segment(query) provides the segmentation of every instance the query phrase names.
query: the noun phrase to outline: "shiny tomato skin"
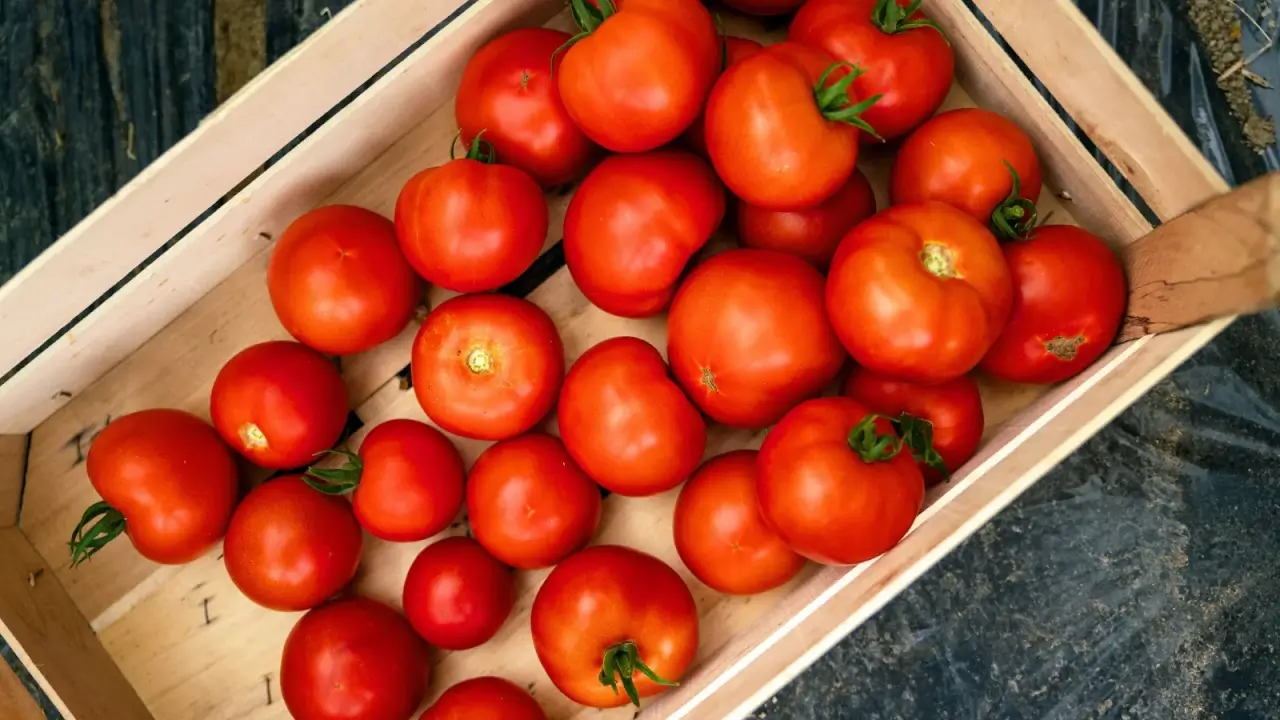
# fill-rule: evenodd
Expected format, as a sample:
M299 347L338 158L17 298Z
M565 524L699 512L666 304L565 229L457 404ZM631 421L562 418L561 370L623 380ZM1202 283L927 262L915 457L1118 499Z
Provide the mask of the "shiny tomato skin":
M741 60L763 50L763 46L754 40L730 36L726 36L724 40L725 44L723 67L727 68ZM709 159L706 142L705 113L701 113L698 118L685 132L681 138L682 145L701 157Z
M933 27L920 27L887 33L871 19L878 0L808 0L796 15L789 29L788 40L822 48L837 59L859 66L865 71L852 84L860 99L880 95L880 99L862 115L885 141L901 137L928 119L939 109L951 88L954 77L954 56L950 45L941 31ZM925 20L924 13L917 11L909 20ZM895 0L902 7L910 6L910 0ZM864 141L875 141L870 135L863 134Z
M707 461L689 480L681 491L675 508L673 524L675 546L683 562L698 579L713 589L726 594L751 595L767 591L783 585L798 573L805 563L805 559L791 550L764 520L760 513L757 497L757 451L740 450L717 456Z
M1076 375L1097 360L1113 342L1123 319L1128 296L1124 272L1114 252L1101 239L1075 226L1043 226L1033 231L1028 240L1004 244L1004 252L1014 281L1013 309L1007 326L982 361L980 368L991 376L1005 380L1028 383L1056 383Z
M140 555L154 562L165 564L184 564L203 556L224 535L239 495L237 466L229 451L213 428L193 414L171 409L148 409L113 419L92 442L86 460L86 472L96 492L125 517L127 534Z
M593 304L611 314L627 317L650 317L666 309L688 260L705 245L722 220L725 212L725 190L706 161L686 152L656 151L646 153L610 156L600 163L581 184L570 203L565 217L563 245L566 263L578 287Z
M1012 284L1000 247L991 232L961 211L938 202L891 207L855 227L841 243L831 265L826 288L826 308L840 340L861 366L915 382L941 382L959 377L974 368L1003 328L1011 306ZM937 262L941 276L929 270L926 262Z
M406 615L418 634L432 646L454 651L478 647L498 633L510 614L516 600L513 572L494 558L476 540L466 537L448 537L429 545L420 552L408 571L403 592L403 605Z
M513 437L532 428L553 408L565 370L564 350L557 328L544 311L527 300L501 295L465 295L445 301L428 315L412 347L412 379L417 399L428 416L444 430L467 438L498 440Z
M312 610L299 620L285 641L279 679L280 691L290 715L297 720L408 720L426 696L430 672L428 648L414 633L407 621L390 607L363 597L354 597L330 603Z
M743 249L722 252L696 267L677 292L668 319L668 358L672 373L694 403L716 422L736 427L763 428L777 421L795 404L822 391L838 374L846 355L827 318L822 299L824 278L811 265L792 255L771 251Z
M465 467L460 453L445 435L427 424L409 419L393 419L377 426L366 436L358 451L363 466L358 485L352 495L353 510L362 527L375 537L392 542L412 542L424 540L446 529L458 515L464 499Z
M533 697L521 687L505 679L492 676L483 676L463 681L449 688L426 711L418 720L546 720L546 715Z
M247 348L230 359L217 374L211 393L211 416L215 427L229 445L256 465L274 469L297 468L313 461L316 454L332 447L341 436L349 413L349 399L345 385L334 364L327 358L299 343L284 341L269 341Z
M869 180L856 168L846 184L832 196L813 208L789 211L775 211L757 207L744 202L738 203L737 220L739 239L744 247L785 252L802 258L821 270L827 269L840 241L852 227L876 212L876 200Z
M577 465L558 439L541 433L532 433L494 444L477 459L471 470L467 485L467 507L472 532L479 543L501 562L519 569L536 569L554 565L587 544L596 532L602 512L599 488Z
M291 475L269 480L248 494L233 514L224 543L224 560L230 578L245 596L263 607L280 611L299 611L316 607L345 587L355 575L363 544L363 535L349 504L344 498L320 493L307 485L300 475Z
M658 676L674 683L679 680L696 655L698 639L698 614L691 592L677 573L662 561L650 555L622 546L602 545L588 548L566 559L553 570L536 594L530 619L535 649L543 668L560 691L579 704L601 708L617 707L629 703L626 693L616 692L598 681L605 650L625 640L637 644L640 659ZM640 698L658 694L668 689L646 678L637 669L632 676Z
M455 100L455 115L464 143L469 146L479 132L494 146L500 162L523 170L544 187L555 187L579 179L596 160L600 151L575 124L562 103L555 75L564 55L555 52L571 38L567 33L545 28L520 28L500 36L483 46L467 62Z
M658 350L645 341L631 337L617 337L593 346L576 361L565 378L558 405L558 427L565 448L587 475L611 492L626 496L648 496L669 490L685 480L696 468L705 450L707 430L702 416L671 377L667 366Z
M804 0L724 0L725 5L740 12L753 15L766 16L782 15L792 11L803 4Z
M872 559L896 545L909 530L921 508L925 487L921 472L907 449L887 461L868 463L849 446L850 431L871 412L868 408L847 397L825 397L801 403L769 432L759 453L757 490L761 512L767 522L794 551L816 562L832 565L852 565ZM881 435L894 432L886 419L876 422Z

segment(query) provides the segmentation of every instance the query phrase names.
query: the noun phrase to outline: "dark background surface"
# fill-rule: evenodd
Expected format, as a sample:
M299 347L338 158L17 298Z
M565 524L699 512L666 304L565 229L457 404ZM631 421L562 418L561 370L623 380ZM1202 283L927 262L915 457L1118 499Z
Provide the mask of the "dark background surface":
M1280 318L1274 313L1239 321L758 711L761 718L1119 718L1280 718ZM8 278L182 136L265 64L281 56L348 3L339 0L0 0L0 281ZM1276 154L1250 151L1186 18L1190 5L1231 0L1078 0L1081 8L1233 184L1279 166ZM1280 60L1270 54L1249 67L1280 85ZM1280 105L1274 91L1255 90L1256 102L1265 109ZM1245 28L1246 51L1264 42Z

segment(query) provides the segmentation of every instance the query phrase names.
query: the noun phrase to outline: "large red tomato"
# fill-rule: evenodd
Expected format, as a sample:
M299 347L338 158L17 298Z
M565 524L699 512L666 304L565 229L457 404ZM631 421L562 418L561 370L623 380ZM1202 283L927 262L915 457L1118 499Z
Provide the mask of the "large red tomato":
M481 132L494 147L500 160L524 171L545 187L559 186L579 178L595 160L599 150L575 124L562 103L554 74L564 53L555 53L571 39L567 33L545 28L520 28L498 37L484 46L467 62L455 100L455 115L464 142L470 145Z
M231 447L259 466L277 469L298 468L313 460L316 454L330 448L341 437L349 411L348 392L333 362L298 342L274 341L251 346L232 357L219 372L213 384L210 407L213 424Z
M865 71L852 83L856 96L880 98L862 116L885 141L901 137L925 121L938 110L950 90L954 75L954 56L950 45L940 29L919 10L920 0L810 0L803 5L790 26L788 40L822 48L839 60L854 64Z
M558 689L575 702L592 707L615 707L663 692L678 681L696 655L698 636L698 614L692 595L678 574L656 557L625 547L605 545L588 548L566 559L551 572L536 595L530 617L534 644L539 660Z
M924 479L910 451L902 445L886 419L877 419L868 409L850 398L828 397L808 401L796 407L767 434L757 461L759 506L766 521L794 551L819 563L842 565L857 564L880 555L898 543L911 526L923 503Z
M667 491L685 480L698 465L706 445L706 425L700 413L671 378L662 356L652 345L635 337L611 338L591 348L575 362L564 381L558 405L558 427L566 449L591 478L610 491L626 496L645 496Z
M937 202L893 207L856 226L843 240L832 262L826 288L826 307L837 334L859 365L915 382L939 382L959 377L975 367L997 337L1009 315L1012 287L1008 269L995 237L978 222L957 209Z
M762 50L764 46L753 40L725 35L723 53L723 69L728 67ZM686 130L681 139L686 147L700 156L708 158L706 142L705 114L700 114L697 120Z
M719 592L746 595L764 592L786 583L805 565L805 559L791 550L761 517L757 497L757 452L740 450L715 457L705 463L689 480L681 491L674 512L674 542L680 557L698 579Z
M346 499L315 492L298 474L270 480L249 493L233 514L224 543L224 559L229 576L246 597L262 606L278 611L298 611L315 607L338 592L353 579L364 543L360 527Z
M745 247L786 252L801 257L821 270L826 270L841 240L849 229L876 212L876 200L869 182L856 168L846 184L832 196L813 208L788 211L775 211L740 202L737 211L737 225L740 241Z
M408 720L426 696L430 671L428 648L404 619L390 607L364 597L353 597L316 608L299 620L285 641L280 672L281 693L290 715L297 720Z
M487 641L499 631L511 612L515 599L513 572L494 558L475 540L465 537L449 537L429 545L420 552L408 571L403 591L403 606L407 617L420 636L433 646L453 650L469 649Z
M1003 248L1013 279L1013 308L1007 325L980 365L991 376L1016 382L1053 383L1074 376L1096 361L1113 342L1123 319L1127 298L1124 272L1114 252L1099 238L1075 226L1044 226L1033 231L1028 240L1008 243Z
M416 396L427 415L444 430L466 437L493 440L513 437L533 427L553 408L565 370L563 345L555 325L545 312L527 300L497 294L460 296L444 302L428 315L412 347L412 379Z
M531 695L513 682L495 676L483 676L463 681L449 688L426 711L419 720L546 720L546 715Z
M846 356L828 320L822 301L823 278L815 268L795 256L765 250L729 250L713 257L693 270L678 292L669 313L668 356L672 372L693 401L715 421L736 427L761 428L772 424L797 403L822 391L837 376Z
M521 570L549 567L586 545L596 531L601 515L601 499L598 486L580 469L558 439L548 435L533 433L497 443L484 452L473 465L467 484L467 503L470 525L475 537L495 558Z
M113 420L93 441L85 464L90 482L104 500L90 506L73 532L70 544L72 567L88 559L124 531L142 556L157 563L176 564L191 562L209 550L225 532L239 493L237 468L231 454L212 427L195 416L178 410L154 409L132 413Z
M801 6L804 0L724 0L724 4L743 13L765 16L781 15L792 11Z

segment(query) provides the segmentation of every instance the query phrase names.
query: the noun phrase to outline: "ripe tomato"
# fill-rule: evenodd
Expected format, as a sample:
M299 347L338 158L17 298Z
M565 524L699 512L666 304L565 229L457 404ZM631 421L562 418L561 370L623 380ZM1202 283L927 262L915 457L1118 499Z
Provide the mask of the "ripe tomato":
M315 607L338 592L350 582L356 572L363 543L361 530L346 499L316 492L297 474L269 480L249 493L233 514L224 543L224 559L229 576L245 596L262 606L278 611L298 611Z
M538 184L529 175L512 166L494 164L495 154L485 139L475 138L466 157L418 173L407 182L396 201L395 226L401 249L414 269L431 283L461 293L492 291L518 278L538 258L547 235L549 221L547 203Z
M306 465L317 454L331 447L341 437L349 411L348 393L340 375L330 360L301 344L285 341L270 341L249 347L231 358L218 373L211 392L211 416L215 427L228 444L255 464L266 468L289 469Z
M724 36L723 57L721 72L726 68L762 50L764 46L753 40L730 36ZM681 139L685 147L702 157L708 157L706 142L705 123L705 114L700 114L697 120L686 130Z
M919 382L940 382L961 376L975 367L1002 329L1008 315L1013 291L1008 269L994 236L982 224L951 207L935 201L922 204L895 206L856 226L842 241L833 260L826 286L826 306L837 335L858 363L873 370Z
M492 676L484 676L463 681L449 688L426 711L419 720L546 720L546 715L532 696L516 684L504 679Z
M592 707L605 708L621 706L629 701L639 706L639 698L656 695L677 682L695 656L698 639L698 614L692 595L678 574L658 558L626 547L606 545L588 548L566 559L550 573L536 595L530 617L535 650L542 665L557 688L575 702ZM618 684L622 684L625 694L619 693Z
M654 149L677 138L700 114L708 92L722 65L722 45L711 13L697 0L572 0L574 16L585 36L566 51L556 76L561 97L570 116L591 139L613 152L639 152Z
M475 540L465 537L449 537L433 543L421 551L408 571L403 592L403 606L407 617L420 636L433 646L453 650L469 649L488 641L502 628L515 603L514 573L494 558Z
M308 613L295 625L284 645L280 674L281 693L291 716L297 720L408 720L426 696L430 671L428 649L404 619L390 607L364 597L354 597L327 604Z
M444 302L428 315L412 347L412 378L417 399L428 416L443 429L464 437L491 440L513 437L535 426L553 407L565 370L563 345L555 325L543 310L526 300L497 294L460 296Z
M828 267L839 243L849 229L876 212L876 200L869 182L861 172L855 169L848 182L832 196L813 208L790 211L775 211L740 202L737 211L737 224L740 242L746 247L785 252L801 257L823 271Z
M1055 383L1076 375L1099 358L1115 338L1124 315L1127 299L1125 274L1114 252L1099 238L1075 226L1043 226L1033 231L1028 240L1005 243L1004 251L1013 279L1013 307L1008 324L982 361L981 368L993 377L1018 382Z
M786 583L805 565L805 559L791 550L765 522L760 513L757 498L757 451L740 450L717 456L708 461L690 478L681 491L674 512L674 542L681 559L700 581L721 593L748 595L764 592Z
M741 12L754 15L766 16L781 15L792 11L801 6L804 0L724 0L725 5Z
M596 531L601 515L601 500L598 486L580 469L558 439L540 432L496 443L484 452L473 465L467 484L467 506L471 528L476 540L498 560L519 569L534 569L552 566L587 544Z
M567 33L544 28L521 28L498 37L484 46L467 62L455 100L455 115L464 142L470 145L482 131L485 139L492 143L500 160L524 171L545 187L559 186L579 178L595 160L600 151L574 123L562 103L555 77L563 55L555 52L571 39Z
M668 368L659 352L645 341L631 337L611 338L587 350L572 366L563 385L558 406L558 427L566 449L588 475L611 492L627 496L645 496L664 492L684 481L699 463L706 446L706 427L702 416L669 375Z
M224 535L239 493L237 468L230 453L213 428L194 415L178 410L154 409L132 413L113 420L92 442L85 465L92 486L105 499L88 507L74 531L70 543L72 567L88 559L124 531L141 555L154 562L173 565L191 562L205 553Z
M920 0L811 0L803 5L790 26L788 40L821 48L839 60L851 63L866 70L853 82L853 91L861 98L878 96L879 100L861 116L885 141L901 137L931 117L940 107L950 90L954 76L954 56L950 45L940 29L919 10Z
M823 564L847 565L859 563L878 556L897 544L910 528L921 507L925 488L921 473L909 450L899 444L887 419L876 419L867 408L850 398L828 397L806 401L787 414L767 435L757 461L759 507L766 521L796 553Z
M694 402L715 421L736 427L763 428L777 421L786 411L802 400L815 395L834 380L846 357L822 306L823 276L808 263L791 255L765 250L728 250L709 259L691 273L674 298L668 320L668 357L673 374Z

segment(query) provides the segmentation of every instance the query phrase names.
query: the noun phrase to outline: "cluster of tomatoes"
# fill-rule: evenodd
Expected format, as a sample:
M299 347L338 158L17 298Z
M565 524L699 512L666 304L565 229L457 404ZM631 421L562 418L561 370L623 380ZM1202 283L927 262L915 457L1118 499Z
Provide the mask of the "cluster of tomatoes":
M935 115L952 85L953 56L944 34L909 0L737 0L727 4L759 15L796 10L788 41L768 47L719 34L714 16L697 0L571 0L581 35L522 28L494 40L474 54L462 78L455 110L466 155L409 179L398 197L394 223L360 207L326 206L298 218L279 239L266 276L275 313L296 342L267 342L241 351L220 370L210 395L211 426L186 412L148 409L113 421L90 448L87 473L105 501L90 508L72 538L73 563L83 561L126 528L139 553L160 563L189 563L223 538L226 570L243 594L270 610L307 611L285 644L280 684L289 710L302 720L408 718L427 693L428 645L460 651L493 639L513 611L515 570L553 567L532 604L531 631L538 656L554 684L573 701L600 708L635 702L679 681L697 652L698 613L688 586L667 563L631 548L589 545L601 519L601 491L645 497L680 487L673 523L677 554L696 578L720 592L752 595L786 584L807 561L851 565L884 553L906 535L927 488L973 456L984 428L974 368L1005 381L1049 383L1077 374L1099 356L1117 332L1125 300L1124 273L1106 244L1074 226L1035 226L1041 171L1032 143L1014 123L987 110L965 109ZM527 271L541 252L550 225L544 191L581 179L563 222L565 263L585 297L605 312L634 319L668 314L667 354L640 339L620 336L590 347L567 369L559 331L544 309L497 291ZM423 296L422 280L459 294L428 313L412 347L412 388L433 425L400 418L373 427L356 453L335 447L349 412L348 392L330 357L367 351L403 331ZM368 598L333 599L357 573L365 532L388 542L419 542L446 531L465 504L471 534L426 545L407 572L401 614ZM542 718L537 702L513 683L489 676L451 687L423 718ZM870 184L855 167L860 148L895 143L890 208L878 212ZM771 429L760 449L704 458L709 419L726 426ZM286 472L239 498L236 464L227 446L259 466ZM742 246L695 260L724 221L728 210ZM494 441L468 472L459 451L437 427L461 437ZM836 397L823 397L851 356L857 363ZM345 456L345 466L302 469L327 451ZM558 437L537 429L554 409Z

